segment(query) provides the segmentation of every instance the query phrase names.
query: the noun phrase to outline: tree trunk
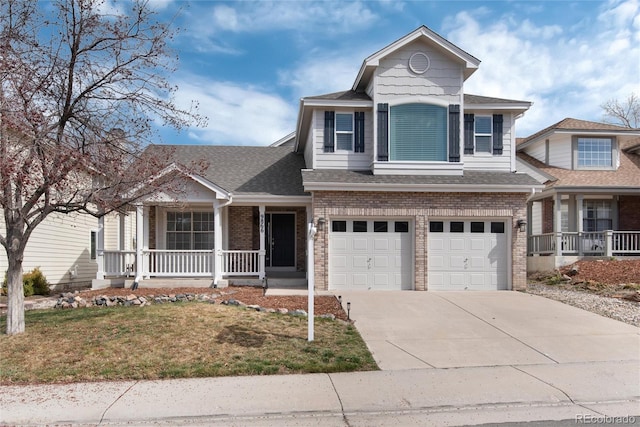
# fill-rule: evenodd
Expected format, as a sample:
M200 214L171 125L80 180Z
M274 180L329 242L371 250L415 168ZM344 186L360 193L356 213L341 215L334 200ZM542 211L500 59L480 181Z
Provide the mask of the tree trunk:
M7 293L8 297L7 306L7 326L6 331L8 335L20 334L25 332L25 321L24 298L22 267L22 256L7 250L8 263L7 278Z

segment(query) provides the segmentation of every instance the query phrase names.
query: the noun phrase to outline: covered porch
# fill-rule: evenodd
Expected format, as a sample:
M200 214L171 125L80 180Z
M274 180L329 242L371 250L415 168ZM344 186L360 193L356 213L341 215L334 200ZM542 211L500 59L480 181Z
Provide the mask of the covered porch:
M552 197L544 197L530 201L528 206L529 230L527 242L527 267L529 272L538 271L549 271L564 265L570 264L586 257L640 257L640 197L637 190L615 192L610 189L595 190L579 192L575 187L571 189L556 189Z
M254 204L225 202L177 204L171 203L147 203L136 206L133 211L118 214L118 220L106 223L101 218L96 242L98 271L92 287L124 286L159 287L165 286L222 287L232 284L303 286L307 284L307 228L311 208L307 200L289 201Z

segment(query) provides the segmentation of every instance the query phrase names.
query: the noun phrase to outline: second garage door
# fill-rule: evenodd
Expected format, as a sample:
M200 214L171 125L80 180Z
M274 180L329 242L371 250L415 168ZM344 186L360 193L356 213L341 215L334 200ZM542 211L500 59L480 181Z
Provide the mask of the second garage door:
M392 290L411 289L413 281L413 259L411 225L408 221L397 220L377 220L364 219L360 220L332 220L330 226L329 251L329 289L357 289Z
M508 289L509 244L505 221L485 220L435 220L429 222L428 247L428 290L499 290Z

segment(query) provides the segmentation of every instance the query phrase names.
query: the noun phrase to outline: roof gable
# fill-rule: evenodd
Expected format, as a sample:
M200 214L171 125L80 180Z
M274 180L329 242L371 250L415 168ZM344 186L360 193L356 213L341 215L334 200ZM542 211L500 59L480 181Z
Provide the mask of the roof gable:
M373 73L373 70L380 64L380 60L384 58L396 50L400 49L416 40L421 39L428 43L433 45L448 56L463 64L463 73L465 80L474 72L479 68L480 61L476 58L423 25L415 30L371 55L363 61L356 79L352 87L353 91L362 91L367 85Z

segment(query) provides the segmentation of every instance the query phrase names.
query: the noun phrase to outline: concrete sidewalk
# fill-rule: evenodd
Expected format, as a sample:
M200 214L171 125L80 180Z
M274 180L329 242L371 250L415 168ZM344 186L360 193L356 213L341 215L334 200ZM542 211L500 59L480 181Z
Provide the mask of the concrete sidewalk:
M152 425L165 424L263 426L273 425L350 426L398 425L411 426L436 425L462 425L522 421L574 419L578 416L595 417L635 416L640 423L639 365L634 361L622 361L439 369L424 369L326 374L214 378L156 381L90 383L32 386L6 386L0 388L0 424L5 425Z

